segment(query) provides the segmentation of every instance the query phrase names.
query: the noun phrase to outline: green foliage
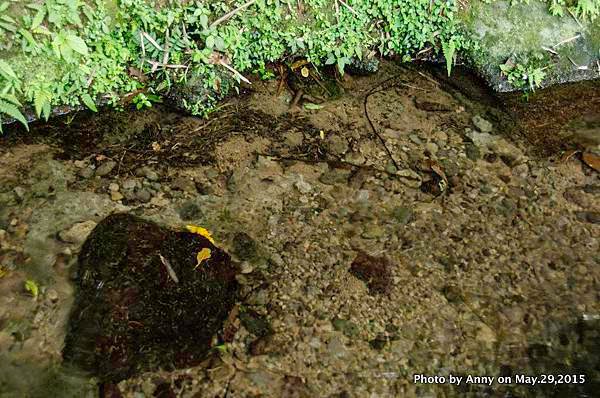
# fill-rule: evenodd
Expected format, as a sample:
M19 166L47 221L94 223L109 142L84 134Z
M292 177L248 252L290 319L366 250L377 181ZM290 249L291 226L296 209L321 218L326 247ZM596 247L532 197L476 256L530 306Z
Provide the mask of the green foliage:
M517 60L510 60L500 67L501 72L507 78L508 82L516 88L529 90L533 91L541 85L546 76L546 70L551 66L544 55L540 54L529 55L526 60L521 62Z
M138 93L132 100L133 104L135 104L136 108L139 110L143 108L147 108L152 107L152 103L158 103L162 102L162 100L159 95L152 94Z
M39 288L37 284L34 280L26 280L25 284L24 285L25 290L31 294L34 298L37 298L39 294Z
M9 51L23 55L27 61L19 64L0 63L0 92L14 96L2 99L0 115L22 120L21 105L14 102L15 98L34 109L38 117L48 118L54 105L85 105L94 111L93 99L104 98L111 104L119 107L123 95L143 91L132 99L137 108L149 107L154 101L148 92L165 95L173 86L184 84L193 77L200 77L207 93L184 104L193 114L206 114L231 87L220 76L227 74L239 82L240 73L257 72L263 77L274 76L269 70L270 62L302 57L316 66L335 65L341 73L350 62L375 49L383 56L394 55L410 61L418 51L428 47L444 54L449 74L457 54L466 48L473 48L478 44L467 41L462 32L456 0L304 0L300 3L277 0L258 0L223 19L225 15L245 4L245 0L186 1L116 0L53 0L34 1L0 0L0 52ZM558 15L569 10L579 17L593 19L600 11L600 0L548 0L550 11ZM523 87L535 87L544 76L543 69L516 66L505 74L517 85L524 81Z

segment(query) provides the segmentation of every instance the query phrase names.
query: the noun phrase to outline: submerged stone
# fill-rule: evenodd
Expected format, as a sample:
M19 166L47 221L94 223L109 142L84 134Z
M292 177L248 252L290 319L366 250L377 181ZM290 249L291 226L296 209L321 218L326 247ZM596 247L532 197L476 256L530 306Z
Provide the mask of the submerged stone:
M71 316L63 354L64 360L94 374L102 381L117 382L144 371L160 368L169 369L193 366L203 360L211 346L211 339L221 328L236 300L238 287L235 277L237 270L231 263L230 256L204 236L188 232L173 231L129 214L115 214L106 218L96 226L84 244L79 259L77 278L78 292ZM210 257L198 263L198 252L210 250Z

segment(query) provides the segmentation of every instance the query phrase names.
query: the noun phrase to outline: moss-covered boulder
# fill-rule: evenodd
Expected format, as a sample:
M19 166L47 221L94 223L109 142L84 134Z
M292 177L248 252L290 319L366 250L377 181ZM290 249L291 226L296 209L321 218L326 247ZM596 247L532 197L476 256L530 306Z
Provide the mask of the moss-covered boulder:
M118 382L142 371L159 368L174 368L192 366L200 362L210 349L212 337L218 332L236 300L238 287L235 277L237 271L231 262L229 255L214 245L210 235L170 230L128 214L116 214L108 217L98 224L84 244L79 259L77 274L78 292L70 320L63 356L66 363L73 364L96 375L101 381Z

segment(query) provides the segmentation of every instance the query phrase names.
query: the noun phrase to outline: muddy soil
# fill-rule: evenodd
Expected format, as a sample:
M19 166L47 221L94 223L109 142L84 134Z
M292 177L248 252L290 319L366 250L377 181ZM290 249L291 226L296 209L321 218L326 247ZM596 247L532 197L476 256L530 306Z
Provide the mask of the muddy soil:
M255 82L247 94L228 102L207 120L180 115L161 108L119 114L75 115L36 128L29 134L14 130L1 139L0 155L0 396L258 397L592 396L600 387L600 304L598 298L600 275L600 181L598 172L581 158L584 151L592 160L600 139L599 107L559 115L550 127L564 138L557 146L555 134L528 136L526 127L534 120L548 120L548 107L535 106L520 114L475 85L460 91L430 71L383 63L379 74L366 77L345 76L339 83L340 95L315 106L300 103L290 111L293 95L276 82ZM241 267L241 295L205 361L192 368L151 371L113 385L101 384L78 369L61 365L68 315L72 307L77 256L86 237L98 222L113 212L127 212L180 231L188 224L204 226ZM501 376L559 374L583 375L586 382L549 385L463 383L459 385L415 383L414 375ZM587 91L580 96L597 105L598 97Z

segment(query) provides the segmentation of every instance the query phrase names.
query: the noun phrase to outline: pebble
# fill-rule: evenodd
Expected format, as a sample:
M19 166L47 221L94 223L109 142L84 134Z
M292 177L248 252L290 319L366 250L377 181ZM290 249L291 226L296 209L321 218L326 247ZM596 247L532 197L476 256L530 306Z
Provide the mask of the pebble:
M425 149L432 155L434 155L438 152L439 148L437 144L432 142L430 142L425 145Z
M337 135L333 135L327 138L327 147L330 152L335 155L339 156L345 154L349 148L347 140Z
M17 198L22 200L24 197L26 190L23 188L19 186L18 186L14 188L14 193L16 194Z
M306 194L312 191L312 186L301 178L300 180L295 183L295 186L301 194Z
M118 184L116 183L110 183L108 189L109 187L109 191L114 192L119 191L120 188Z
M130 178L123 181L122 185L123 189L128 190L132 190L138 186L138 181L132 178Z
M293 148L302 145L304 138L304 136L302 132L297 131L293 131L286 134L285 135L285 144L288 146Z
M402 207L395 207L392 211L392 215L395 220L401 225L405 225L412 221L414 214L413 210L408 207L400 206Z
M492 131L493 127L492 123L489 122L479 115L477 115L472 118L472 121L475 126L480 132L485 133L489 133Z
M107 161L103 163L96 169L95 175L100 177L108 175L115 167L118 164L114 161Z
M46 293L46 297L52 302L54 303L58 301L59 296L57 291L55 289L49 288Z
M116 191L111 191L111 200L114 201L118 201L123 199L125 197L120 192Z
M158 173L146 166L140 168L138 168L135 173L138 176L144 177L149 180L152 181L156 181L160 178L159 177Z
M179 177L175 179L174 179L171 185L172 188L178 190L191 193L195 193L197 190L196 191L196 186L193 180L190 179L185 177Z
M149 202L151 199L152 195L149 190L145 189L142 189L136 193L136 198L142 202L145 203Z
M364 164L366 160L365 158L361 153L357 152L350 152L345 155L344 160L346 162L350 164L356 165L360 165Z
M78 173L76 174L80 177L84 179L88 179L92 177L93 177L95 172L93 168L89 167L85 167L85 168L80 169Z

